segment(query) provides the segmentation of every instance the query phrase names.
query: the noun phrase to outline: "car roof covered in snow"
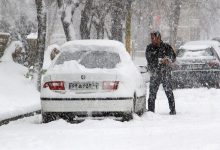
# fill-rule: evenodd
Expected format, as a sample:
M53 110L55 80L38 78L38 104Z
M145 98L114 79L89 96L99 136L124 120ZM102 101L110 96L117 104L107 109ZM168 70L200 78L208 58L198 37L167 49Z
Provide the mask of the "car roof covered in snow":
M111 51L119 52L123 52L123 54L126 50L123 43L119 42L120 41L110 40L73 40L75 41L71 41L64 43L61 47L62 51L73 51L85 48L91 50L97 50L97 48L102 47L106 48L110 48Z
M126 61L131 58L130 57L129 53L127 52L125 47L124 44L118 41L112 40L105 40L100 39L96 40L79 40L69 41L65 43L61 46L61 52L69 51L74 52L72 51L84 50L88 50L95 51L97 50L114 52L119 54L122 60Z

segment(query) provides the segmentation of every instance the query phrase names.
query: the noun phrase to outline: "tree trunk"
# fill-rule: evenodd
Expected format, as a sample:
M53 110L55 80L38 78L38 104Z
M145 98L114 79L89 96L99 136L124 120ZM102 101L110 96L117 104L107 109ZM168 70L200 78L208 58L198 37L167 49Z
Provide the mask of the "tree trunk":
M90 39L90 35L91 25L89 25L89 23L91 24L90 15L91 17L91 12L92 8L93 0L87 0L84 8L81 13L81 18L80 29L81 39Z
M37 83L38 91L40 91L41 85L41 75L43 74L41 74L44 58L45 43L46 39L46 12L44 10L43 1L41 0L35 0L37 11L38 28L38 46L37 44L38 50L38 57L36 65L37 69L38 77Z
M61 8L61 20L63 27L66 38L67 41L71 41L72 39L70 32L70 28L69 28L72 21L72 16L74 15L75 9L80 5L77 3L72 2L74 1L68 1L68 2L65 7L64 9L64 1L62 0L57 0L57 3L60 10ZM67 12L69 13L70 11L66 11L66 8L67 10L70 6L71 8L71 13L72 14L66 14ZM66 17L66 16L70 15L71 15L71 19L70 17L71 20L67 20Z
M179 22L180 16L181 4L181 0L175 0L171 7L173 8L170 21L170 43L174 50L176 50L176 46L175 46L177 39L177 35Z
M55 27L57 18L57 14L58 10L57 3L56 1L46 0L45 1L47 9L47 28L46 47L50 45L51 43L52 36L55 31Z
M93 22L94 26L96 30L96 33L97 37L95 38L100 39L104 39L104 33L105 21L104 23L105 16L101 16L101 18L99 15L99 20L100 18L99 22Z
M99 39L104 39L104 29L105 23L104 22L104 18L99 22L101 22L100 25L99 35Z
M61 17L61 19L64 31L66 38L67 41L71 41L70 30L69 29L70 23L65 21L64 18L65 20L65 13L63 10Z
M112 26L111 30L112 38L113 40L117 40L122 42L123 40L123 29L122 22L124 14L123 13L124 8L123 3L124 5L123 1L114 0L113 3L113 10L111 16L112 14Z
M70 41L71 39L70 33L69 30L70 23L66 21L65 20L66 15L65 12L64 8L61 7L64 7L64 1L62 0L57 0L58 8L61 9L62 9L61 14L61 20L64 31L66 38L67 41Z
M129 0L127 5L127 9L126 24L126 29L125 33L126 31L125 36L126 49L130 55L132 50L131 45L131 19L132 15L131 8L132 1L130 0Z

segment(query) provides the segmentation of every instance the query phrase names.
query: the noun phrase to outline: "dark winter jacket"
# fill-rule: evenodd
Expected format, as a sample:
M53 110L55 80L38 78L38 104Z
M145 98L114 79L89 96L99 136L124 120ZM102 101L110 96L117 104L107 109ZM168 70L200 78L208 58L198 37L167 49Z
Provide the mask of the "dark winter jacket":
M171 69L170 65L165 65L159 64L159 58L163 58L167 57L173 62L175 61L176 57L176 55L174 51L170 45L166 43L163 43L161 40L161 43L159 47L153 46L155 45L150 44L147 46L145 54L148 65L148 69L150 72L154 72L158 70L161 70L162 68L166 69L171 70Z

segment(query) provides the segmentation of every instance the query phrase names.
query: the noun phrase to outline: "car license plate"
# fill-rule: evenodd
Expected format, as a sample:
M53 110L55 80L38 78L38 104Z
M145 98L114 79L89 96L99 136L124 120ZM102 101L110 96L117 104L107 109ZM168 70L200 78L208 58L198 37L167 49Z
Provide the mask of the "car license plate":
M73 83L69 83L69 89L72 90L92 90L100 88L99 87L99 83L97 82L71 82Z
M198 69L202 69L203 67L203 65L199 64L196 64L192 65L187 65L186 68L189 69L195 70Z

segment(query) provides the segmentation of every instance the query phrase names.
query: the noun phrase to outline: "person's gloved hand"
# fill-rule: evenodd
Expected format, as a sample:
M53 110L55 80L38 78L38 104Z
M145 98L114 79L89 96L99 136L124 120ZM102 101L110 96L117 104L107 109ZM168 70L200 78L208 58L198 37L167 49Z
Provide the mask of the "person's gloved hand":
M164 57L166 58L161 59L160 63L166 65L170 64L171 62L171 61L168 57Z

